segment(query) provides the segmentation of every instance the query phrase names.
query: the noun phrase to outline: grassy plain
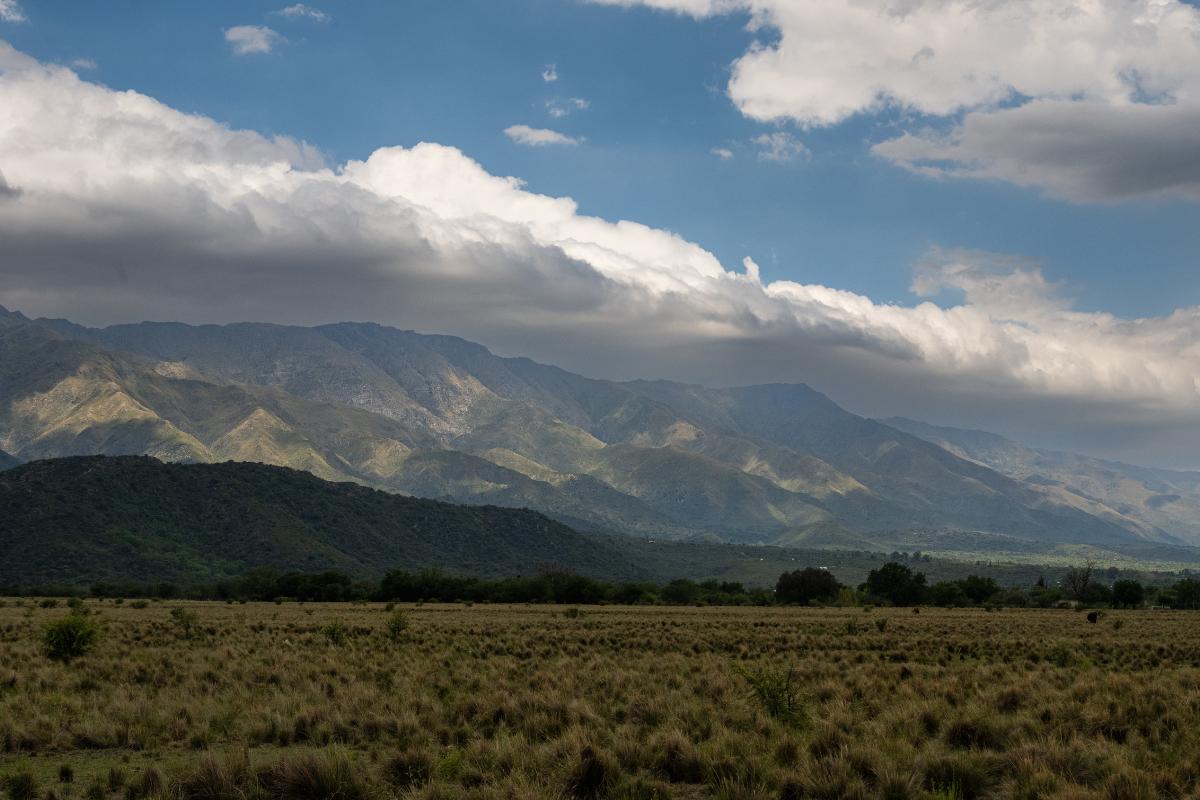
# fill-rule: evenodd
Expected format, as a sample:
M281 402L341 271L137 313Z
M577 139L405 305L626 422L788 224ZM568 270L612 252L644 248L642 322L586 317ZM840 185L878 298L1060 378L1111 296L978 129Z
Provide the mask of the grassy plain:
M68 609L9 599L0 609L0 777L13 800L184 800L364 800L368 798L923 798L1145 798L1200 797L1200 616L1194 612L1113 611L1089 625L1081 612L1055 610L974 610L592 607L422 605L418 606L183 603L86 603L105 630L94 652L67 664L50 660L41 652L41 630ZM408 625L388 630L397 611Z

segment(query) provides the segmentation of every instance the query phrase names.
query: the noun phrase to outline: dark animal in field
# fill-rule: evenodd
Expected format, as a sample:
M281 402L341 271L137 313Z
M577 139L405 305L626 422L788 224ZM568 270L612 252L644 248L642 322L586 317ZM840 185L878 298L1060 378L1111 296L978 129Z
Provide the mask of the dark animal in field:
M1093 624L1098 623L1100 615L1098 611L1092 611L1087 614L1087 622Z
M912 608L912 613L916 615L918 615L922 612L920 612L920 608L916 607Z

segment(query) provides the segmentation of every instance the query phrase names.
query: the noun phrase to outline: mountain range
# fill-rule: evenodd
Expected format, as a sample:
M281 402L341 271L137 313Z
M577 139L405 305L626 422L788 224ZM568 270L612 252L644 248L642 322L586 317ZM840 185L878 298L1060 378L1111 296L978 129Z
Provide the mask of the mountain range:
M800 384L715 388L662 381L616 382L589 378L523 358L504 358L466 340L352 322L310 328L251 323L220 326L146 323L92 329L63 320L35 320L0 309L0 449L23 461L86 454L143 455L179 462L255 461L305 470L328 480L355 482L390 492L469 503L532 508L579 529L668 538L801 546L840 535L921 529L978 532L1035 541L1116 545L1124 543L1200 544L1200 505L1195 498L1198 477L1142 478L1144 490L1107 491L1091 460L1059 459L1060 468L1019 467L903 420L877 421L854 415L810 387Z

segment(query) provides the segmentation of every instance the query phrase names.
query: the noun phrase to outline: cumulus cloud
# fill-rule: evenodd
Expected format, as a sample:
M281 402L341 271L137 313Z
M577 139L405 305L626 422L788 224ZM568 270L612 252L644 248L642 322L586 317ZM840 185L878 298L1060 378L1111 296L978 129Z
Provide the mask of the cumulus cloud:
M1187 134L1200 112L1200 8L1181 0L680 0L592 0L611 5L641 5L698 17L737 12L748 14L750 30L766 34L733 63L727 94L745 115L759 121L792 121L804 127L832 126L854 115L890 109L962 123L941 138L912 132L876 149L887 158L930 174L997 179L1040 188L1053 195L1075 201L1107 201L1148 194L1196 200L1195 169L1200 157L1200 140Z
M778 163L792 163L808 155L806 147L791 134L787 132L780 131L755 137L751 142L758 147L758 160Z
M272 14L292 19L306 19L321 23L325 23L331 21L332 17L327 13L319 9L301 3L297 3L274 11Z
M710 153L715 156L724 161L727 161L733 158L734 154L731 149L724 147L714 147L710 149Z
M0 0L0 21L14 23L28 21L22 9L17 0Z
M582 214L572 199L536 194L515 178L492 175L458 149L430 143L378 149L368 159L331 166L306 143L230 129L205 117L181 113L150 98L89 83L66 68L42 65L0 44L0 163L8 189L0 205L0 304L23 311L100 323L148 318L218 323L246 319L305 324L353 318L467 336L509 353L521 353L596 375L669 377L711 383L805 379L861 413L905 413L993 428L1017 420L1097 445L1107 437L1193 455L1200 441L1200 308L1184 308L1164 317L1128 319L1076 310L1033 264L981 254L934 250L919 267L913 289L927 298L912 305L884 304L850 291L790 281L765 282L752 260L728 270L709 251L668 231L625 220L613 222Z
M548 83L558 81L558 74L556 64L547 64L542 73L542 77L543 81Z
M553 146L574 146L579 144L583 139L569 136L553 130L547 129L535 128L522 124L507 127L504 131L505 135L518 144L534 147Z
M276 31L266 26L254 25L242 25L229 28L224 33L225 39L231 46L235 55L262 54L271 53L276 45L285 41L284 37Z

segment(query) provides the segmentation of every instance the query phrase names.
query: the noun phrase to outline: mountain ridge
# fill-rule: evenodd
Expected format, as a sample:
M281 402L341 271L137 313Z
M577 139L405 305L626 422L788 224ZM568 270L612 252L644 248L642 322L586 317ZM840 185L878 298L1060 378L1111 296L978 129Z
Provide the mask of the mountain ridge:
M64 320L35 320L9 313L0 334L9 361L41 377L0 394L0 447L24 459L88 452L143 452L174 460L259 460L307 469L322 477L354 481L402 493L537 508L582 528L668 537L768 543L808 525L837 522L856 532L917 528L976 530L1065 542L1180 541L1172 532L1065 489L1017 479L911 433L848 413L822 393L799 383L717 389L663 381L616 382L586 377L526 359L495 356L485 346L452 336L428 335L367 323L339 323L310 328L253 323L218 326L151 322L89 329Z
M1146 467L1044 448L1031 447L991 432L934 425L898 417L885 420L891 426L924 438L962 457L976 461L1004 474L1039 485L1063 488L1089 501L1104 503L1118 512L1157 526L1172 528L1192 537L1200 536L1200 472Z

